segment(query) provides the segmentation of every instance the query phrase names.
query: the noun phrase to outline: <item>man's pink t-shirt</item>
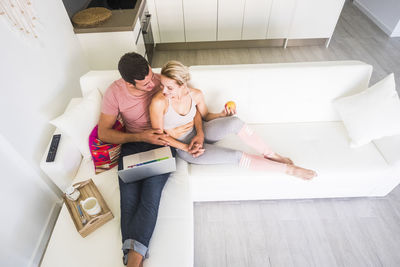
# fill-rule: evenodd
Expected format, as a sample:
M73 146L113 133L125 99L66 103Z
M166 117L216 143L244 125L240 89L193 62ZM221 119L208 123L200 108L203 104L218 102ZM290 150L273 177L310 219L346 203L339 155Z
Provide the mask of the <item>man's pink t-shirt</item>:
M137 133L151 128L151 125L149 111L149 107L153 96L158 91L156 87L151 91L145 92L139 96L134 96L129 92L123 79L122 78L113 82L106 91L103 98L101 112L110 115L121 115L126 128L128 132Z

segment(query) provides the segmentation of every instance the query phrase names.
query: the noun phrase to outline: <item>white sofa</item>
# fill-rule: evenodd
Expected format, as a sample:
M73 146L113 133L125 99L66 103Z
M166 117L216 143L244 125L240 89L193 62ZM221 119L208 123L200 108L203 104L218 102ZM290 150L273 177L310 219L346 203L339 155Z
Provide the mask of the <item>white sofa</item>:
M212 66L191 66L192 85L203 90L210 111L219 111L227 100L234 100L237 104L238 116L248 123L279 153L289 157L297 164L318 171L318 177L310 181L305 181L282 174L253 172L228 165L191 165L177 158L178 170L170 177L163 191L157 223L149 248L150 258L145 261L144 267L184 267L193 266L194 239L193 234L193 201L212 201L276 199L384 196L400 183L400 136L384 138L358 148L350 148L348 135L338 115L331 105L333 99L359 92L367 88L373 67L360 61L325 62ZM91 159L82 159L80 153L68 137L64 136L61 140L55 162L49 163L42 162L41 167L62 190L71 183L92 178L116 217L84 239L77 232L64 204L62 208L42 262L42 267L67 266L123 266L122 259L120 225L119 192L116 168L95 176ZM95 87L103 93L110 83L119 77L118 71L92 71L80 78L83 97ZM218 144L252 152L233 135ZM73 99L68 107L70 108L80 100Z

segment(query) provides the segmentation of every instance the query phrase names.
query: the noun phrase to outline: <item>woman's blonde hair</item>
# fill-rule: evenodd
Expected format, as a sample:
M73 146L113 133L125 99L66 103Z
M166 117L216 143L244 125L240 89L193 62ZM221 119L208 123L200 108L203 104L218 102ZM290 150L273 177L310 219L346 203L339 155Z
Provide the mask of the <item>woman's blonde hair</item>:
M190 74L188 68L180 62L174 60L170 60L163 66L161 70L161 74L167 77L176 81L178 85L182 85L186 83L190 80Z

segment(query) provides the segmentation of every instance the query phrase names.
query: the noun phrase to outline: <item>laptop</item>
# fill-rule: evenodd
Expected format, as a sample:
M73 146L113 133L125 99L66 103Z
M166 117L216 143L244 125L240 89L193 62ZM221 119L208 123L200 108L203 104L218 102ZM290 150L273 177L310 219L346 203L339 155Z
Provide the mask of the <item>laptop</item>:
M134 182L150 177L157 175L163 174L176 171L176 163L175 159L172 155L171 148L169 147L164 147L155 149L130 155L123 157L123 169L118 171L119 176L123 182L128 183Z

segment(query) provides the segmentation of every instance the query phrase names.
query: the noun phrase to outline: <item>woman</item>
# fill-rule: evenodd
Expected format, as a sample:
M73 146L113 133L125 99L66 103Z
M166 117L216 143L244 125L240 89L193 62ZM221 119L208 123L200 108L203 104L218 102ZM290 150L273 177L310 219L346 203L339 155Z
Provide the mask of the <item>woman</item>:
M163 129L169 136L167 140L171 146L175 147L179 156L190 163L199 164L237 164L241 167L256 170L281 172L304 179L311 179L317 175L314 171L295 166L292 161L273 152L252 129L237 117L232 117L237 110L224 110L220 113L209 113L201 90L188 87L187 83L190 79L188 68L178 61L168 61L161 71L161 90L153 98L150 107L150 117L153 128ZM260 156L249 154L244 152L217 146L213 144L231 133L237 134L240 139L260 153ZM193 120L195 127L191 127L178 137L174 132L174 128L187 124Z

